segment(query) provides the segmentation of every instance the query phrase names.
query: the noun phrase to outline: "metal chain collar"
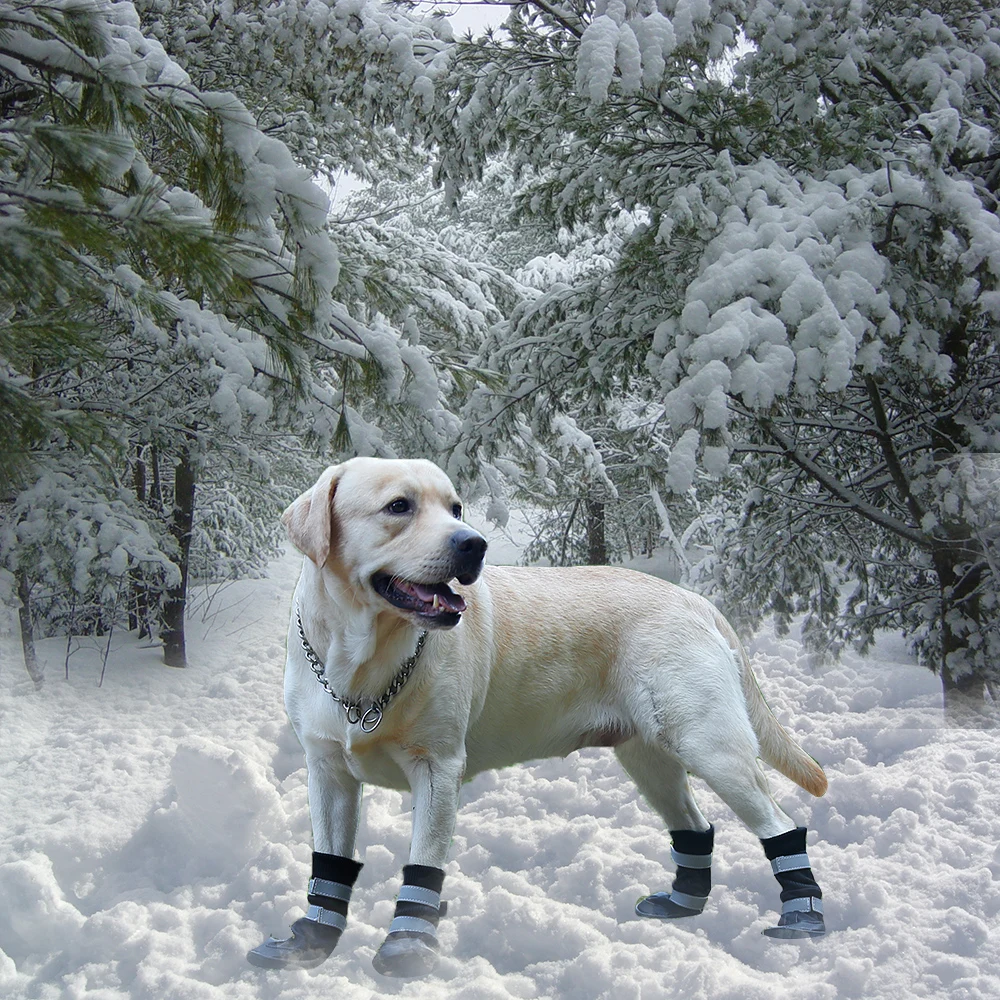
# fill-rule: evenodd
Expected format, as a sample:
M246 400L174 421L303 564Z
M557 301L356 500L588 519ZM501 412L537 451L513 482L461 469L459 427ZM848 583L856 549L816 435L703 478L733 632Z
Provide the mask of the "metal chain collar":
M373 732L381 722L384 710L409 677L420 655L427 636L427 631L421 631L414 654L406 660L384 693L372 702L370 707L365 711L360 703L347 701L336 694L331 688L325 676L325 665L312 648L305 636L300 613L297 607L296 612L297 625L303 649L311 668L320 683L333 699L344 707L348 724L360 724L363 731L367 733Z

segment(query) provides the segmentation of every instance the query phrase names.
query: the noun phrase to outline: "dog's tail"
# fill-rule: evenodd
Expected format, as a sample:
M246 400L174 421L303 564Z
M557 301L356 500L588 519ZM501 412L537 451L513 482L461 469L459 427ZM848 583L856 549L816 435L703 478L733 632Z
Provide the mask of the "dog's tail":
M744 647L732 627L721 614L716 614L717 625L729 644L739 656L741 665L741 681L750 721L758 739L762 758L805 790L818 797L824 795L828 787L828 782L822 767L798 745L779 723L771 711L764 698Z

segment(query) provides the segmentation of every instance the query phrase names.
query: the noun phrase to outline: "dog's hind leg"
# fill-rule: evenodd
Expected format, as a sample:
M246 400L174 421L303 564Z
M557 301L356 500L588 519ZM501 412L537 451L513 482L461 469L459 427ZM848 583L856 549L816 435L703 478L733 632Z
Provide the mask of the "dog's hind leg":
M757 760L761 748L749 714L736 655L723 635L692 635L687 642L657 649L655 658L648 655L649 634L639 636L643 644L631 652L633 661L656 664L640 675L628 710L643 742L617 748L621 759L653 806L670 824L693 818L701 820L690 829L704 838L674 842L675 857L688 885L698 885L696 873L703 870L701 892L689 892L687 913L677 909L683 898L672 892L666 900L658 893L640 914L669 917L698 912L709 885L707 870L697 865L710 863L712 840L704 835L708 827L693 803L685 774L690 773L703 779L760 840L781 888L782 915L778 925L764 932L775 937L811 937L823 934L822 893L813 876L805 850L805 829L797 826L772 798L765 776Z
M822 905L822 893L813 875L806 852L806 829L795 824L771 797L766 778L756 759L757 746L748 722L738 718L722 728L702 727L679 742L678 753L690 771L705 780L759 839L781 889L782 912L778 925L763 931L766 935L779 938L818 937L825 933Z
M617 757L651 807L663 818L669 829L708 831L709 824L698 807L689 783L687 770L675 755L637 736L615 747Z
M649 804L664 819L670 834L676 871L670 892L657 892L637 902L636 911L640 916L668 919L699 915L705 907L711 886L711 871L714 829L703 816L694 798L685 767L675 756L655 745L636 737L616 747L616 755Z
M307 747L309 801L313 830L312 876L309 881L307 898L309 905L306 915L292 924L290 937L279 939L270 937L247 954L250 964L267 969L312 968L322 963L333 951L346 925L347 911L353 888L362 866L353 856L360 811L361 785L336 759L317 753L310 753Z

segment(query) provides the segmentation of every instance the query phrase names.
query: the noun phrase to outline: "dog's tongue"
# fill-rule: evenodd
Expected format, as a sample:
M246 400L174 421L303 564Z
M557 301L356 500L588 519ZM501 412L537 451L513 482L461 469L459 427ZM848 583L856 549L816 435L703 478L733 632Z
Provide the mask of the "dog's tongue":
M411 584L412 590L420 600L433 605L435 596L438 600L438 607L456 613L463 613L466 609L466 604L462 597L455 593L445 584L430 586L415 583Z

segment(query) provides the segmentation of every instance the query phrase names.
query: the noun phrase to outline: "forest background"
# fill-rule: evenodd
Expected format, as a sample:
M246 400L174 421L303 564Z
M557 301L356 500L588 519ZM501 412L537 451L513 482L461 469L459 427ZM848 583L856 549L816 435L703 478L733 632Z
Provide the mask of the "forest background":
M920 660L940 675L947 704L995 702L1000 658L998 519L1000 248L999 218L1000 14L973 0L928 5L810 0L537 0L506 4L501 26L462 38L438 14L360 0L257 3L0 2L0 506L0 590L17 609L25 666L41 685L35 640L132 630L162 643L167 664L186 663L185 615L191 584L259 575L280 544L277 513L326 464L354 453L432 457L499 523L511 508L529 510L535 530L529 560L606 563L668 547L681 582L713 597L744 629L799 620L810 647L832 657L849 644L863 653L881 630L905 636ZM327 190L346 171L365 186L331 214Z
M492 530L491 558L561 563L625 561L706 592L741 626L768 704L831 776L821 800L770 774L777 801L808 828L831 934L807 947L769 946L759 932L773 922L774 883L756 840L705 787L697 793L718 831L713 895L702 921L679 927L635 918L635 898L670 883L669 837L605 750L482 774L465 786L449 868L439 975L403 988L413 997L691 1000L994 999L1000 992L1000 793L997 788L998 360L1000 22L995 6L963 0L933 4L799 0L535 0L487 5L494 29L465 39L427 9L352 0L291 3L0 1L0 652L0 993L20 998L297 1000L322 994L369 1000L391 988L370 966L389 921L410 833L408 794L367 788L358 848L365 865L342 947L319 971L281 976L250 969L244 952L302 915L311 849L303 754L281 712L282 639L299 560L281 548L278 513L326 464L352 454L427 455L454 476L476 516L518 525L516 552Z

